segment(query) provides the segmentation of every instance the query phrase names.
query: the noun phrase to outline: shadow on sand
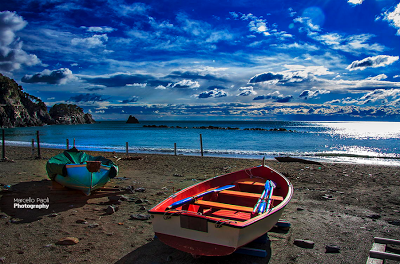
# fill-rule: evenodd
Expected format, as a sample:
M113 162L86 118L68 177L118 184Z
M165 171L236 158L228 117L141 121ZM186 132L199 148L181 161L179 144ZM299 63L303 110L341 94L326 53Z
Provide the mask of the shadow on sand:
M44 180L40 181L35 181L23 182L13 185L11 190L4 190L1 192L2 196L0 200L0 205L1 211L12 217L13 223L28 223L36 221L42 218L43 216L66 211L72 208L78 208L84 206L89 199L98 198L109 196L116 193L96 191L89 196L84 195L83 192L62 187L63 186L49 180ZM15 203L32 205L36 205L40 204L49 205L47 209L45 208L40 209L18 208ZM25 199L22 201L19 199Z
M155 238L152 242L148 243L126 255L114 264L150 264L173 263L195 263L202 264L200 263L209 264L231 264L233 263L238 264L261 263L269 263L272 254L270 246L270 240L265 243L252 243L249 246L267 251L267 258L259 257L234 253L228 256L216 257L210 257L202 256L195 259L191 254L177 250L162 243L159 239Z

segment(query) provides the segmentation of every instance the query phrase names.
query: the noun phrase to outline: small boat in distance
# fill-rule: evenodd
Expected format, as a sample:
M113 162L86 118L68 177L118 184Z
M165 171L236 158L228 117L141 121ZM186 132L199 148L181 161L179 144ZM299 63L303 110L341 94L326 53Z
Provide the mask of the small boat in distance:
M75 147L66 151L53 157L47 162L46 167L48 177L52 180L66 187L83 191L86 195L90 195L91 192L104 186L110 179L115 177L118 173L118 166L112 162L112 161L101 156L94 157L78 150Z
M278 221L285 207L291 199L293 192L293 186L285 176L265 165L262 165L215 177L184 189L172 195L148 211L153 217L152 221L155 234L163 243L182 251L190 253L195 256L222 256L231 254L237 249L249 243L268 232Z

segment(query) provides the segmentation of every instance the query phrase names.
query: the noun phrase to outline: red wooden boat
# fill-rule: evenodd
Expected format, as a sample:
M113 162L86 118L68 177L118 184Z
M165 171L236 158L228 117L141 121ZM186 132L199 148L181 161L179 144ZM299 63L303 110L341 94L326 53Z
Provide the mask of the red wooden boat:
M157 205L149 211L153 218L153 226L156 236L164 243L179 250L190 253L195 256L203 255L208 256L222 256L231 254L236 250L268 232L278 221L285 207L291 199L293 192L293 187L289 180L280 173L264 165L215 177L182 190L171 196Z

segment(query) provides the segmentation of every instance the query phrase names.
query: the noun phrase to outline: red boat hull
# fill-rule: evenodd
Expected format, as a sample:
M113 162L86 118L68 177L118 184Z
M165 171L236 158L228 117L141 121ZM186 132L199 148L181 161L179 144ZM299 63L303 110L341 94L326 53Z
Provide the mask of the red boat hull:
M229 255L239 248L249 243L268 232L279 220L285 207L291 199L293 192L293 187L287 178L270 168L265 166L255 167L212 178L187 188L171 196L157 205L149 211L153 218L153 229L160 241L170 246L193 255L214 256L220 256ZM271 206L269 210L259 213L254 211L260 201L265 201L263 194L271 180L275 184L268 199Z

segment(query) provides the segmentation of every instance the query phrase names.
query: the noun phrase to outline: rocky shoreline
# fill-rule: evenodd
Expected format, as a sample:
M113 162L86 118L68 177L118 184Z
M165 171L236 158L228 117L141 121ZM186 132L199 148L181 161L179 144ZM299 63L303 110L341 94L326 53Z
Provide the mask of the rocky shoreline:
M51 182L46 175L45 166L47 160L62 151L53 149L42 149L42 159L31 158L31 149L22 147L7 147L7 156L12 162L2 162L0 166L0 212L1 240L0 262L7 263L233 263L245 264L250 263L365 263L375 236L396 239L400 237L400 174L398 167L351 164L322 163L322 165L291 162L280 163L274 160L267 160L268 165L286 175L295 187L294 196L281 217L292 225L288 230L274 229L268 233L270 241L261 245L270 253L266 258L236 254L223 257L206 257L194 258L189 254L178 251L163 244L155 238L147 210L178 190L195 183L215 176L261 164L261 160L182 156L133 154L128 158L119 153L87 152L92 155L102 155L117 162L120 174L108 184L106 189L87 196L75 191L63 188ZM49 207L40 209L14 208L14 200L28 198L44 201Z

